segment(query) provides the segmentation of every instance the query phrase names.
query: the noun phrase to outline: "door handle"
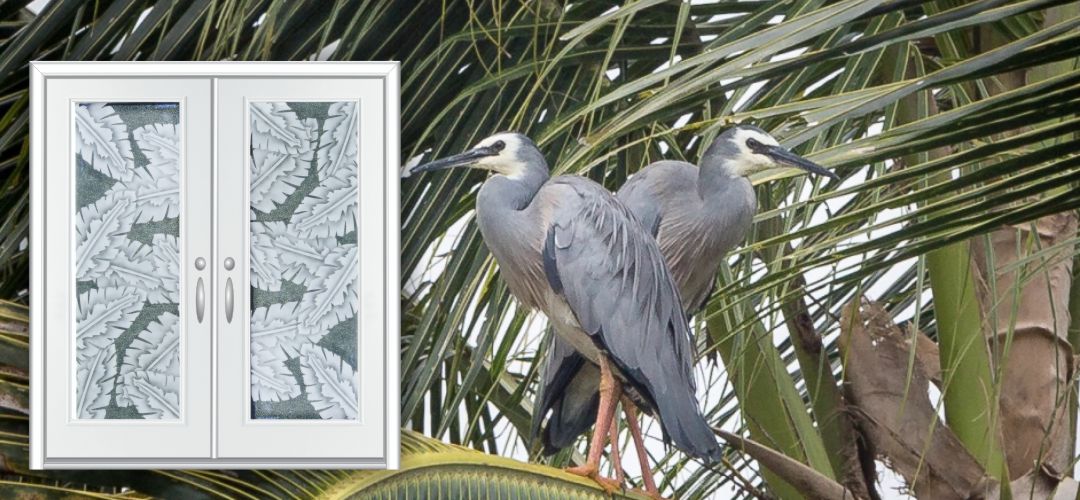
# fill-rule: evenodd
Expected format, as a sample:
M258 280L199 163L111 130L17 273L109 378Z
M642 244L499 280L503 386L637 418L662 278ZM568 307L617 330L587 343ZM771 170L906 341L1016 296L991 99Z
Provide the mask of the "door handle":
M226 287L224 292L225 310L227 323L231 323L233 315L234 299L233 285L231 277L226 280ZM234 267L235 263L233 259L230 257L225 259L224 266L227 271L231 271Z
M197 321L202 324L205 308L205 291L203 278L199 277L197 281L196 290L196 307ZM194 263L196 270L201 271L205 268L206 263L204 257L198 257Z
M196 304L197 322L202 323L205 305L205 295L203 279L200 277L197 282L196 293Z

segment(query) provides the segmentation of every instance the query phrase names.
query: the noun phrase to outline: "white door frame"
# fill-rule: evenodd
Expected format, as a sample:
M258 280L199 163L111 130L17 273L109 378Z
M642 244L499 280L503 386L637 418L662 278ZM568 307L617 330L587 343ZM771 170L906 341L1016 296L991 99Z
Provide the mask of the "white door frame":
M397 468L399 464L399 233L399 68L396 62L33 62L31 66L31 237L30 408L30 463L32 468L83 469L126 468ZM271 456L255 454L239 459L234 452L227 458L219 457L218 423L221 413L218 386L218 363L219 323L212 318L223 316L216 309L220 302L222 275L218 273L220 255L208 256L210 270L215 270L207 307L214 325L212 335L213 392L211 402L214 408L211 454L205 457L105 458L77 458L50 456L45 443L48 417L45 402L47 337L45 319L58 307L64 307L45 287L45 271L51 260L45 256L46 217L45 176L47 143L45 90L48 79L75 79L132 78L160 79L203 78L213 83L212 100L217 98L218 84L223 80L238 78L293 78L361 79L378 81L381 85L382 149L381 153L383 213L382 228L383 236L382 263L360 263L370 269L383 268L381 325L362 325L361 331L381 330L383 386L375 388L364 386L362 391L381 391L383 435L381 451L362 457L332 453L325 457L305 452L302 456ZM244 292L238 295L243 319L248 315ZM69 329L51 333L52 338L66 339L73 332ZM215 171L221 144L213 144L213 162ZM295 420L281 427L296 426ZM218 117L214 109L215 130Z

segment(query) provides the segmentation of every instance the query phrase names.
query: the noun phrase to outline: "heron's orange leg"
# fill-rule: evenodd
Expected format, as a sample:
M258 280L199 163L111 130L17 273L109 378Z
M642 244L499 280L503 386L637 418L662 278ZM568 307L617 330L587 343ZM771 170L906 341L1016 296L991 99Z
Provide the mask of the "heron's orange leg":
M648 458L645 449L637 415L636 407L630 399L624 396L622 399L623 409L626 414L628 425L636 448L647 496L658 499L662 498L654 481L653 474L649 465Z
M614 468L616 481L621 485L625 484L625 474L621 465L620 451L619 446L618 411L613 412L609 441L611 448L611 458Z
M621 488L621 484L612 479L599 476L599 463L605 442L610 439L610 429L615 410L621 391L621 386L614 376L606 359L601 356L600 363L601 374L599 387L600 399L597 419L587 458L586 463L580 466L566 468L567 472L578 475L588 477L598 482L605 491L612 493Z

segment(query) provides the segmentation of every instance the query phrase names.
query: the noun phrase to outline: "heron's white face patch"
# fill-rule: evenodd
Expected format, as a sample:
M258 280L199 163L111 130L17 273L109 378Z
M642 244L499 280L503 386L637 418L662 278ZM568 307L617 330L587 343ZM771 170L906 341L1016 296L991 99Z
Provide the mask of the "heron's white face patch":
M779 166L777 162L767 155L754 152L748 144L748 140L752 139L766 146L775 146L779 145L778 141L769 134L746 128L740 128L735 131L730 140L740 152L736 157L729 160L729 167L736 176L747 176L760 171Z
M474 146L475 148L496 146L500 141L503 145L498 154L484 157L477 161L476 166L513 178L521 176L526 170L526 165L520 158L518 151L525 146L520 136L513 133L499 133L486 138Z

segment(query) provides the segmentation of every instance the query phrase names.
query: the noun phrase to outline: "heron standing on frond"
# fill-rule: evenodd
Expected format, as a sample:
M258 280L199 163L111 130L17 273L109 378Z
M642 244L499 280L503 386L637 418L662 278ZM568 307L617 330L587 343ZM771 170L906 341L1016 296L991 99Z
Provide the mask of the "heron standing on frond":
M751 226L756 207L755 193L748 176L756 172L779 167L796 167L811 173L836 178L835 174L779 145L778 141L764 130L752 125L737 125L724 131L707 148L698 166L683 161L661 161L650 164L631 177L617 193L617 197L656 238L671 274L679 290L687 316L692 316L703 308L714 288L718 269L728 251L742 241ZM533 418L533 436L541 435L545 453L551 454L570 445L589 428L598 403L599 371L560 338L555 338L549 350ZM646 489L652 496L658 494L646 460L639 455ZM623 401L634 440L639 441L633 401ZM550 411L551 415L541 430L543 419Z
M669 273L656 240L614 196L597 183L583 177L567 175L550 178L547 163L533 141L519 133L502 133L486 138L470 150L413 168L416 173L455 167L479 168L493 172L479 190L476 203L477 221L486 246L491 251L512 294L524 305L544 312L559 339L598 370L595 428L586 463L567 471L593 478L610 491L621 485L599 475L599 461L623 389L657 416L666 436L677 448L711 463L720 459L722 450L700 410L696 399L690 331L675 283Z

